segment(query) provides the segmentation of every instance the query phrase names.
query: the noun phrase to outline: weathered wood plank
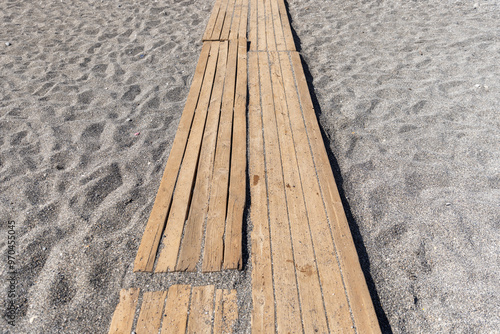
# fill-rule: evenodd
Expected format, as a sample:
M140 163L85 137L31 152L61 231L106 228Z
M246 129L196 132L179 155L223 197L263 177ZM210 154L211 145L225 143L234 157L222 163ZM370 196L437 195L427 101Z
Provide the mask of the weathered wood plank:
M188 319L188 314L191 295L191 285L173 285L168 289L168 293L164 311L161 334L170 334L185 333Z
M167 295L167 291L155 291L151 292L144 292L143 299L140 312L135 331L137 334L141 334L158 333L161 323L165 301Z
M259 62L264 135L266 171L267 171L268 197L271 243L273 263L273 270L276 279L274 280L277 323L277 331L285 333L292 332L302 327L295 272L294 260L287 212L282 170L282 163L280 157L280 146L278 137L272 85L269 69L268 53L259 53Z
M272 333L275 329L273 285L272 268L270 245L269 224L267 212L267 197L262 128L262 113L260 103L260 87L258 57L258 53L248 53L248 66L249 106L248 110L249 126L249 170L251 202L250 218L253 224L253 229L251 233L252 269L252 300L253 304L251 320L252 333Z
M212 10L211 15L207 24L202 40L205 41L210 39L213 33L218 14L219 14L220 9L222 0L216 0L216 1Z
M191 306L189 312L187 332L201 334L203 333L210 334L212 330L212 318L214 314L214 301L215 289L213 285L209 285L205 286L196 286L192 288L192 293Z
M309 229L309 223L305 207L304 196L302 187L294 144L301 145L307 145L307 141L300 143L294 143L288 113L288 108L278 52L269 52L274 100L276 118L286 196L286 203L288 210L291 237L293 245L294 260L301 307L303 328L306 333L328 333L327 321L323 304L321 289L316 265L315 256ZM304 182L315 181L312 179Z
M238 45L236 41L229 41L229 50L225 84L224 88L222 105L213 175L210 202L208 211L206 232L204 254L202 268L202 272L217 271L221 269L223 261L223 253L224 249L223 240L226 216L230 162L232 125L235 88L237 60L237 49Z
M130 289L122 289L120 292L120 300L117 306L113 315L109 331L109 333L124 334L129 334L132 329L133 323L139 295L139 288L132 288Z
M180 167L187 143L202 84L204 78L210 50L210 43L204 43L192 83L172 147L153 207L134 263L134 272L143 271L152 271L162 233L165 227L166 220L170 207L175 185Z
M201 247L205 220L208 208L209 198L215 153L217 135L222 97L222 92L225 78L228 46L228 41L219 43L219 54L217 64L216 76L210 103L200 156L193 195L189 215L184 230L184 236L182 241L176 270L181 271L194 271L201 255Z
M218 56L219 46L219 42L210 42L212 45L208 62L207 69L200 95L199 103L197 107L193 123L186 150L172 202L172 206L170 212L164 233L163 244L163 248L159 256L156 267L155 272L167 272L175 269L183 229L190 202L193 184L204 130L208 107L214 81L215 71Z

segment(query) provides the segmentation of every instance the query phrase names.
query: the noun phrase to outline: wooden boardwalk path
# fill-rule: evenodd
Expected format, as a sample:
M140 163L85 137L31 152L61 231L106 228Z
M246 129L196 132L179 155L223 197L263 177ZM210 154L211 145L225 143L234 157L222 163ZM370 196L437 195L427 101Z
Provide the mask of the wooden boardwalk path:
M134 264L134 271L157 272L186 271L211 272L242 267L242 226L244 207L248 202L251 222L252 333L380 333L379 325L356 251L315 114L299 54L296 50L284 0L216 0L203 37L203 46L192 84L165 170ZM145 292L138 320L134 318L139 289L123 290L109 332L129 332L134 325L137 333L157 333L161 324L163 333L184 332L230 332L237 317L236 291L224 291L211 286L198 287L174 286L168 292ZM247 172L251 199L245 199Z
M203 286L173 285L166 291L155 291L143 292L140 304L140 288L123 289L120 293L120 299L113 316L110 327L109 333L122 333L153 334L204 333L230 333L238 314L236 290L217 289L212 285ZM136 317L139 303L140 311Z

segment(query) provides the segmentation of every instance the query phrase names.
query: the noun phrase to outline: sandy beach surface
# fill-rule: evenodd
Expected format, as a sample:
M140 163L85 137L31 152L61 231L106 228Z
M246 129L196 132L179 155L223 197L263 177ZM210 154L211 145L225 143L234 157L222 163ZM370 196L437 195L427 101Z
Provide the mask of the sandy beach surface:
M21 1L7 0L0 2L0 253L1 333L106 333L122 288L137 287L148 290L164 289L173 284L215 284L219 287L238 289L240 316L236 332L249 332L251 303L250 265L244 271L209 274L132 274L133 262L169 153L201 48L201 38L214 2L210 0L157 0ZM361 1L289 0L289 13L313 92L313 98L361 260L384 333L500 333L500 274L500 1ZM15 305L15 327L9 325L9 302ZM9 298L9 278L16 278L15 299ZM15 250L15 261L9 265L7 253ZM15 247L9 248L8 236L15 234Z

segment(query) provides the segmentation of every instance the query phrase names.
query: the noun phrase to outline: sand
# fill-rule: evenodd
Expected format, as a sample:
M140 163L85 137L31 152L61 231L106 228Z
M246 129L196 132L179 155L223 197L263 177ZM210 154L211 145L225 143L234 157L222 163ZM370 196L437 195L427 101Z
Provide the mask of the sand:
M240 312L237 332L249 331L250 289L250 266L241 271L212 274L132 274L132 264L165 166L201 48L201 38L214 1L131 1L3 1L0 7L0 252L7 254L8 221L15 221L16 248L16 328L7 323L9 265L4 255L0 271L2 311L0 330L5 333L106 333L121 288L164 289L173 284L216 284L218 288L238 288ZM500 99L500 2L490 1L311 1L289 1L291 20L311 80L317 111L348 213L353 233L384 332L401 333L497 333L500 327L499 306L500 122L497 112Z

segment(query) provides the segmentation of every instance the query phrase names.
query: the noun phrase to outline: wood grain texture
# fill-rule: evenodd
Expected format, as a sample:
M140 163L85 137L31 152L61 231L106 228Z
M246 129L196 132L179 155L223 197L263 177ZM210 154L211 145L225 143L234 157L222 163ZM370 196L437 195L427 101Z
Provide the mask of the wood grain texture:
M132 329L133 323L139 295L139 288L132 288L130 289L122 289L120 292L120 300L114 312L109 331L109 333L120 334L129 334Z
M213 8L203 36L202 39L203 41L210 40L211 37L214 30L215 25L221 6L221 4L222 0L216 0L216 1Z
M219 44L219 53L215 80L208 113L206 128L203 136L203 140L196 177L196 181L193 192L193 197L188 218L184 230L184 235L180 249L178 262L176 266L176 270L181 271L194 271L201 255L201 247L205 220L208 208L209 198L215 153L217 135L222 97L222 92L224 84L226 69L228 46L228 41Z
M138 251L134 264L134 272L143 271L152 271L162 233L165 227L166 219L169 211L178 174L187 143L189 134L203 81L210 51L210 43L205 43L202 48L201 54L196 69L185 107L182 114L177 131L155 201L144 233Z
M163 309L165 301L167 295L167 291L155 291L151 292L146 292L144 293L140 312L135 331L137 334L141 334L158 333L160 327L163 314Z
M264 137L266 170L267 174L269 217L270 224L271 246L273 262L273 271L278 279L274 279L275 293L277 331L286 333L294 331L302 327L301 320L294 261L287 210L282 170L282 163L280 157L280 147L277 128L275 109L273 98L273 91L269 69L268 53L259 53L259 61Z
M286 48L284 49L290 51L294 51L296 50L293 35L291 28L290 21L289 21L285 3L284 0L276 0L279 8L280 13L280 17L284 35L286 43Z
M165 272L174 270L180 245L185 220L187 216L201 145L209 103L213 85L219 48L219 42L211 42L212 45L206 72L201 91L198 105L196 111L186 150L172 202L172 206L170 212L164 233L163 244L163 248L159 255L155 272Z
M192 288L192 294L191 305L189 313L187 332L201 334L203 333L210 334L212 330L212 318L214 314L214 301L215 289L213 285L206 286L196 286Z
M191 293L191 286L187 285L174 285L169 288L164 311L161 334L172 334L185 333L187 324Z
M238 45L236 41L229 41L229 47L228 62L226 74L226 81L224 87L222 106L218 133L216 154L212 179L212 183L209 208L208 212L204 252L202 268L202 272L217 271L221 269L223 261L224 242L223 241L226 216L230 162L233 110L235 89Z
M278 52L269 52L276 119L280 148L284 182L285 184L286 202L289 217L290 231L293 247L294 258L301 308L303 328L306 333L329 332L323 304L322 295L316 264L314 251L310 234L304 199L308 194L304 194L300 177L295 149L297 145L307 145L308 142L294 143L289 118L288 108Z

